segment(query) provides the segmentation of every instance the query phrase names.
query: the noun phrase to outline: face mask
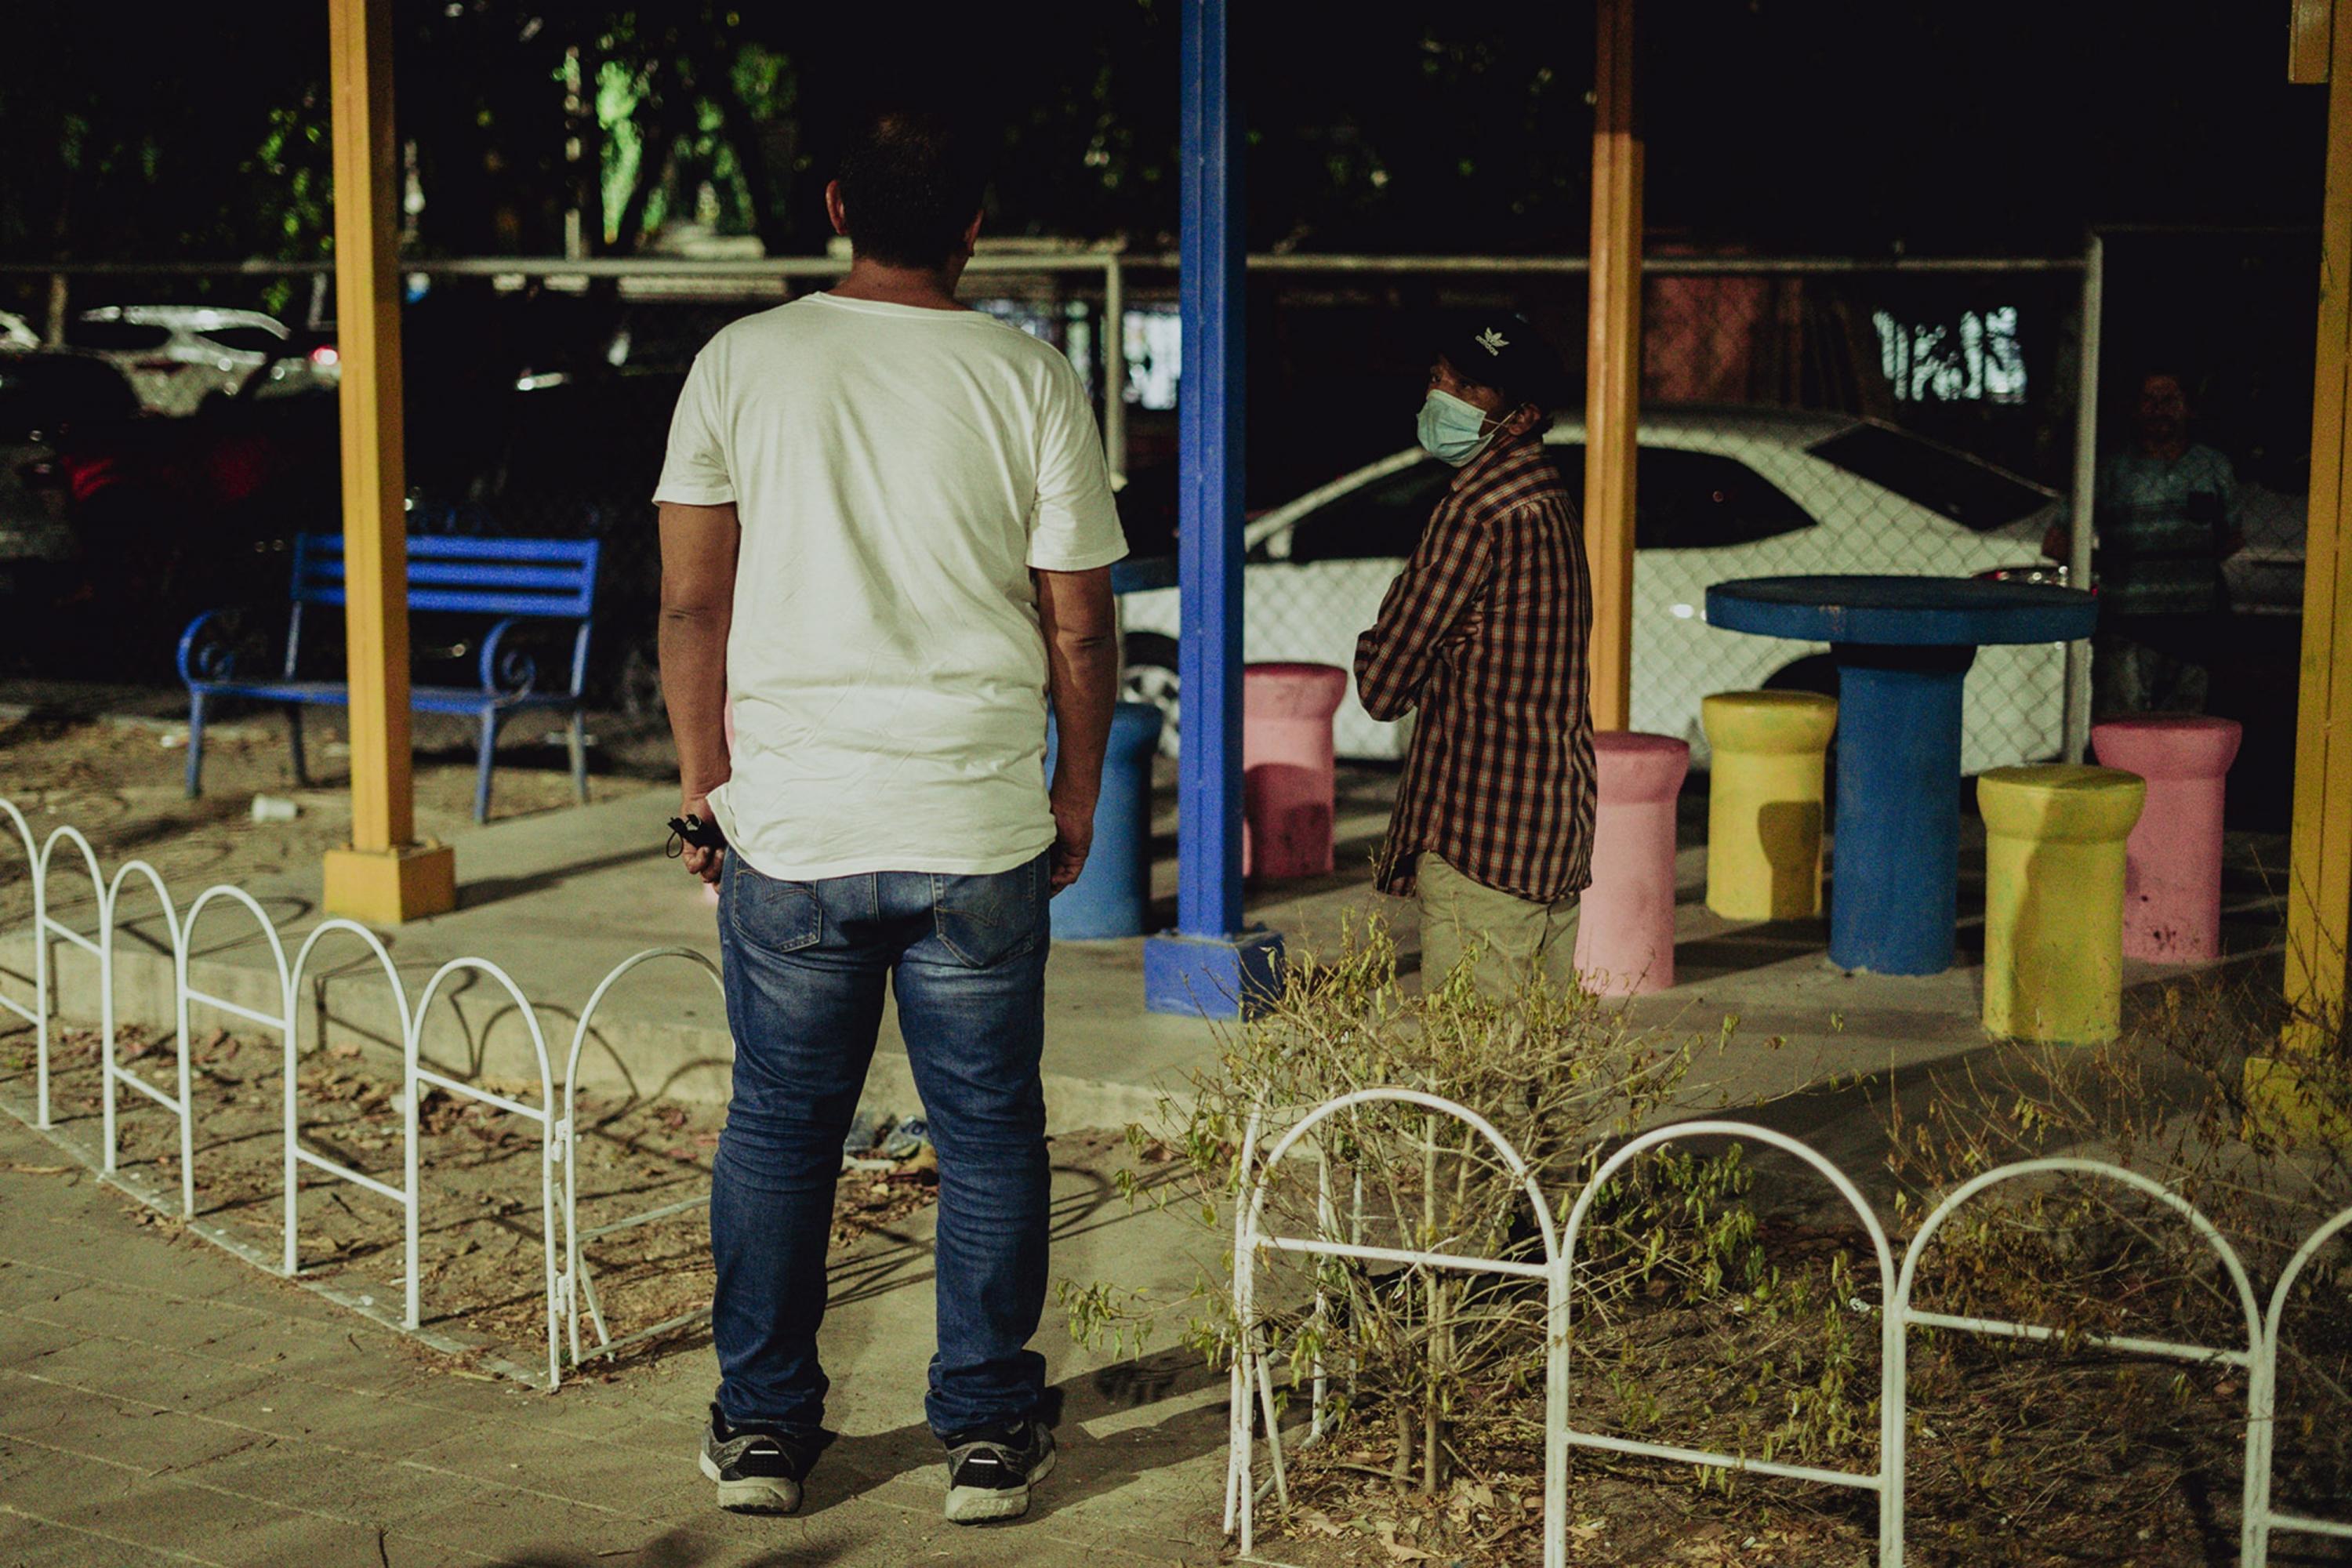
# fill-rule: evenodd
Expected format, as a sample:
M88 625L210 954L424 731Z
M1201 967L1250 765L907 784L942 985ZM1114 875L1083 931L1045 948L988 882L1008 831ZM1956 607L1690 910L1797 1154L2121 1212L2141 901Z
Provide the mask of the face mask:
M1496 431L1486 428L1487 416L1474 405L1434 387L1428 394L1418 416L1418 444L1439 459L1458 468L1471 461L1489 444Z

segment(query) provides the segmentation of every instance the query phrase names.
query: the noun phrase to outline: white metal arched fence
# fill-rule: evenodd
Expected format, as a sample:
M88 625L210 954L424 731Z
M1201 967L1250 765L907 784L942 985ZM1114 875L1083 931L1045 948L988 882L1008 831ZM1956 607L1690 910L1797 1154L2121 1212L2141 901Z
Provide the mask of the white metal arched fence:
M305 1167L385 1198L401 1211L404 1268L401 1327L421 1330L420 1203L425 1172L420 1161L419 1107L429 1089L492 1106L537 1126L541 1244L541 1288L546 1302L546 1389L560 1387L567 1346L574 1366L583 1360L580 1317L585 1308L596 1342L584 1359L604 1355L708 1316L707 1307L614 1339L606 1325L581 1247L601 1237L703 1206L704 1199L688 1199L583 1230L577 1224L577 1074L598 1010L617 982L650 960L675 959L696 964L718 984L719 966L703 953L680 946L648 950L623 959L597 984L578 1017L559 1088L537 1010L513 977L488 959L466 955L438 966L413 999L391 952L371 930L349 920L330 917L310 929L289 962L285 937L258 901L233 884L209 886L181 910L162 875L143 859L125 862L109 880L89 841L72 826L60 826L40 840L16 805L0 798L0 810L24 849L31 879L32 1003L0 994L0 1006L34 1027L36 1040L34 1124L53 1128L50 1077L54 987L50 944L63 941L85 951L97 962L100 992L101 1174L116 1177L120 1142L118 1089L126 1085L173 1116L178 1135L179 1201L184 1218L196 1219L196 1108L193 1089L191 1011L200 1005L276 1034L282 1061L280 1273L300 1277L299 1198ZM305 1145L301 1133L298 1001L315 952L328 941L358 946L382 974L399 1022L401 1178L396 1184L356 1170ZM433 1002L460 976L479 979L505 995L529 1031L539 1083L535 1106L425 1066L422 1050ZM160 1089L118 1061L115 964L125 893L142 882L157 904L173 969L173 1092ZM238 905L258 930L269 961L262 972L272 1004L257 1007L194 986L189 963L199 921L215 905ZM94 934L58 918L48 883L59 848L69 848L91 883L96 912Z
M1259 1160L1263 1117L1252 1116L1244 1138L1233 1266L1242 1343L1232 1371L1225 1523L1254 1552L1255 1412L1264 1414L1275 1489L1286 1495L1271 1363L1255 1302L1255 1265L1265 1250L1542 1280L1547 1298L1545 1564L1565 1563L1567 1450L1583 1447L1874 1491L1879 1497L1881 1564L1899 1568L1903 1555L1907 1331L1915 1326L2040 1341L2060 1336L2053 1326L1948 1315L1915 1307L1911 1299L1921 1256L1954 1212L1993 1185L2041 1173L2084 1173L2128 1185L2176 1212L2217 1255L2246 1318L2246 1342L2214 1347L2124 1336L2081 1335L2083 1342L2128 1354L2244 1368L2247 1381L2241 1564L2261 1568L2273 1532L2291 1531L2352 1540L2352 1523L2285 1513L2272 1504L2277 1364L2284 1310L2293 1288L2319 1250L2352 1226L2352 1208L2322 1224L2292 1256L2263 1308L2236 1252L2205 1215L2158 1182L2110 1163L2069 1158L2026 1160L1981 1173L1955 1190L1928 1214L1896 1265L1888 1236L1851 1179L1814 1150L1773 1130L1735 1121L1692 1121L1633 1138L1603 1162L1559 1226L1531 1169L1512 1143L1476 1112L1444 1098L1408 1089L1372 1089L1329 1100L1290 1124ZM344 919L320 921L289 960L284 937L257 900L231 884L208 887L180 911L163 877L145 860L126 861L109 880L86 837L67 826L39 840L15 805L0 798L31 870L33 1003L0 994L0 1005L36 1031L36 1126L51 1129L51 941L69 942L97 960L101 991L102 1173L116 1173L120 1085L129 1085L175 1119L182 1213L196 1217L191 1011L200 1005L278 1033L282 1051L282 1274L299 1277L299 1194L303 1166L384 1197L401 1210L405 1268L402 1326L421 1327L419 1107L426 1088L485 1103L537 1125L549 1391L560 1386L562 1370L707 1316L707 1308L615 1338L605 1322L581 1247L596 1238L700 1206L688 1199L583 1229L577 1222L577 1070L597 1012L617 982L655 959L691 963L718 984L718 965L696 950L671 946L630 954L603 978L578 1016L560 1091L535 1008L511 976L487 958L459 957L438 967L414 1001L389 951L372 931ZM1866 1475L1626 1439L1574 1426L1570 1372L1576 1243L1596 1191L1632 1162L1669 1142L1728 1135L1782 1150L1817 1171L1856 1215L1876 1254L1883 1309L1879 1465ZM1528 1198L1541 1244L1542 1260L1414 1251L1341 1238L1327 1167L1318 1161L1318 1237L1278 1236L1265 1229L1266 1195L1275 1171L1317 1125L1345 1109L1373 1102L1412 1105L1463 1123L1488 1146ZM313 955L329 939L358 943L383 975L400 1019L402 1180L396 1184L350 1168L302 1144L297 1002ZM536 1107L429 1068L420 1058L427 1016L446 981L477 973L505 993L530 1031L540 1086ZM124 897L136 881L153 895L173 954L175 1093L159 1089L118 1062L113 970ZM193 985L189 959L199 920L215 903L241 906L263 935L276 1009L252 1006ZM98 916L94 935L55 917L47 881L59 847L69 847L90 880ZM1319 1359L1312 1370L1312 1437L1324 1430L1325 1375ZM597 1342L583 1350L583 1309Z
M2352 1225L2348 1208L2313 1231L2281 1273L2263 1312L2242 1259L2209 1219L2163 1184L2111 1163L2067 1157L2025 1160L1983 1173L1955 1189L1929 1212L1897 1263L1886 1231L1851 1179L1818 1152L1782 1133L1748 1122L1705 1119L1657 1129L1629 1140L1596 1169L1556 1232L1550 1208L1520 1152L1479 1114L1452 1100L1410 1089L1360 1089L1323 1102L1292 1122L1260 1160L1264 1114L1253 1114L1244 1132L1232 1266L1238 1350L1233 1368L1224 1521L1245 1557L1255 1552L1254 1504L1265 1490L1255 1479L1255 1405L1263 1414L1275 1492L1288 1496L1271 1362L1255 1286L1259 1255L1271 1251L1466 1272L1512 1275L1542 1281L1547 1299L1544 1564L1562 1568L1566 1559L1566 1477L1569 1448L1583 1447L1702 1467L1778 1476L1877 1493L1881 1568L1900 1568L1904 1556L1907 1333L1914 1327L2048 1342L2063 1331L2046 1325L1955 1316L1916 1308L1912 1297L1920 1258L1951 1215L1987 1189L2021 1178L2056 1173L2087 1175L2129 1186L2177 1213L2218 1257L2245 1319L2246 1341L2215 1347L2118 1335L2079 1334L2076 1342L2119 1353L2242 1368L2247 1373L2241 1568L2266 1565L2272 1534L2290 1531L2352 1540L2352 1523L2280 1511L2272 1502L2277 1364L2284 1308L2297 1280L2315 1255ZM1820 1173L1857 1216L1875 1255L1880 1283L1882 1356L1878 1466L1868 1473L1835 1470L1622 1438L1574 1425L1570 1373L1577 1239L1595 1196L1609 1179L1654 1149L1672 1142L1725 1136L1784 1151ZM1276 1168L1317 1126L1340 1111L1373 1102L1414 1105L1467 1126L1486 1142L1529 1201L1544 1260L1475 1257L1365 1245L1359 1213L1341 1239L1328 1165L1318 1160L1316 1237L1283 1236L1265 1229L1265 1202ZM1325 1370L1318 1358L1310 1368L1312 1442L1324 1432ZM1325 1308L1318 1280L1315 1313Z

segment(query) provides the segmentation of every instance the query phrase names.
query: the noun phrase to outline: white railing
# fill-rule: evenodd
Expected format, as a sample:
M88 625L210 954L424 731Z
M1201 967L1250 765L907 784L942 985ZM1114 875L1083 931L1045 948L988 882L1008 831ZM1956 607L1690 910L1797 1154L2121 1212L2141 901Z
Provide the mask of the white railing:
M558 1282L558 1293L567 1322L571 1360L576 1367L584 1360L608 1355L657 1335L701 1321L711 1313L707 1306L614 1338L609 1331L581 1248L588 1241L707 1206L708 1196L679 1200L583 1229L577 1223L578 1182L576 1160L565 1159L564 1226L567 1241L566 1267ZM668 957L688 962L704 971L725 1001L719 967L698 950L675 946L644 951L624 961L603 978L579 1016L566 1062L561 1126L567 1149L577 1144L576 1083L580 1060L597 1011L614 984L641 964ZM584 1301L598 1343L583 1359L580 1331L580 1310Z
M324 919L306 934L289 963L285 938L260 902L233 884L209 886L180 911L162 874L143 859L125 862L108 881L89 839L68 826L38 841L17 806L0 799L27 858L33 908L32 1003L0 994L0 1006L34 1027L36 1041L34 1126L52 1131L51 1057L56 979L51 960L52 942L72 943L96 960L100 991L101 1174L119 1183L120 1088L126 1085L173 1117L178 1136L179 1212L190 1221L197 1217L191 1014L198 1005L277 1034L282 1064L280 1273L299 1279L299 1195L305 1168L362 1188L396 1205L401 1213L404 1300L399 1326L415 1333L422 1329L420 1110L425 1092L436 1089L520 1117L537 1127L548 1391L560 1387L567 1336L572 1365L583 1361L580 1313L585 1307L597 1342L584 1355L592 1360L708 1317L707 1307L615 1338L605 1321L581 1249L601 1237L703 1207L708 1199L680 1201L584 1229L578 1226L578 1068L598 1011L615 982L653 959L678 959L697 964L718 984L719 968L707 955L680 946L646 950L622 960L593 989L573 1031L559 1098L551 1059L536 1008L510 974L487 958L461 956L437 967L414 999L389 949L370 929L343 918ZM353 1168L305 1145L302 1133L298 999L316 951L329 939L356 941L383 977L399 1029L401 1177L397 1184ZM528 1031L539 1080L536 1106L426 1066L423 1049L434 1002L455 990L461 978L479 981L502 993ZM122 897L133 880L147 883L157 901L172 968L175 1093L159 1088L120 1060L115 954L125 930ZM215 904L238 904L257 926L267 960L250 970L274 1002L265 1007L198 987L191 976L194 939L201 917ZM95 904L94 932L58 917L47 883L59 847L71 847L90 879ZM199 1233L249 1258L254 1253L209 1226Z
M1276 1491L1286 1499L1276 1388L1255 1298L1255 1262L1265 1251L1540 1279L1547 1289L1545 1564L1564 1563L1567 1453L1572 1446L1874 1491L1880 1498L1880 1563L1892 1568L1903 1563L1907 1331L1916 1327L2047 1342L2064 1332L2051 1326L1948 1315L1912 1305L1919 1258L1952 1214L1991 1186L2036 1174L2083 1173L2125 1184L2178 1213L2219 1257L2248 1321L2245 1345L2208 1346L2128 1336L2079 1335L2076 1342L2127 1354L2241 1367L2248 1372L2241 1565L2262 1568L2275 1531L2352 1539L2352 1524L2280 1511L2272 1503L2277 1366L2284 1310L2292 1289L2317 1251L2352 1226L2352 1208L2321 1225L2291 1258L2263 1310L2242 1261L2209 1219L2160 1183L2106 1163L2068 1158L2022 1161L1973 1177L1931 1210L1895 1266L1890 1238L1851 1179L1813 1149L1772 1130L1732 1121L1697 1121L1655 1130L1628 1142L1598 1168L1559 1228L1530 1166L1503 1134L1471 1109L1410 1089L1373 1089L1327 1100L1291 1124L1259 1160L1263 1117L1252 1116L1244 1137L1233 1264L1240 1342L1233 1367L1224 1521L1247 1555L1255 1551L1254 1410L1263 1411ZM0 810L16 828L32 874L33 1005L0 994L0 1005L36 1029L36 1127L50 1129L51 940L75 944L97 960L101 989L102 1173L115 1178L119 1146L116 1087L127 1083L175 1119L182 1214L196 1216L190 1017L199 1005L279 1033L282 1066L282 1274L299 1278L298 1191L302 1166L366 1189L402 1209L405 1329L421 1328L419 1108L427 1087L489 1105L538 1125L548 1391L560 1387L564 1354L574 1366L706 1317L707 1308L615 1338L604 1320L581 1247L596 1238L702 1206L701 1198L674 1203L584 1229L578 1225L577 1071L595 1016L615 983L657 958L693 963L719 984L719 968L698 951L671 946L630 954L603 977L580 1014L564 1066L561 1100L538 1013L515 980L489 960L464 956L439 966L412 1005L395 961L376 934L349 920L327 919L310 930L289 964L282 934L258 902L231 884L211 886L178 913L163 878L146 861L127 861L110 882L87 838L64 826L38 843L18 808L0 798ZM1573 1426L1570 1373L1576 1240L1601 1184L1635 1160L1670 1141L1733 1136L1782 1150L1818 1171L1854 1212L1872 1242L1879 1268L1883 1339L1879 1465L1874 1472L1839 1471L1628 1439ZM1528 1198L1542 1245L1542 1262L1365 1245L1358 1191L1347 1239L1339 1239L1327 1163L1318 1162L1318 1237L1282 1236L1265 1229L1265 1205L1274 1171L1322 1121L1368 1102L1412 1105L1463 1123L1489 1146ZM302 1146L298 1079L299 984L321 942L338 936L358 941L383 974L401 1026L403 1182L394 1186ZM537 1108L422 1065L422 1048L430 1005L456 975L480 975L504 992L529 1030L540 1082ZM120 1063L113 981L123 893L135 878L152 889L171 950L174 993L176 1095L163 1091ZM260 972L278 1003L274 1013L194 986L189 973L198 919L215 901L241 904L260 930L270 961ZM90 879L98 914L94 935L56 918L47 891L49 863L60 844L74 847ZM1312 1368L1312 1438L1324 1433L1325 1370L1319 1355ZM580 1320L584 1306L597 1342L583 1352Z
M2111 1163L2069 1157L2026 1160L1985 1172L1955 1189L1928 1214L1905 1250L1898 1271L1888 1234L1852 1180L1817 1151L1770 1129L1732 1121L1699 1120L1644 1132L1616 1150L1583 1185L1555 1239L1549 1208L1520 1153L1475 1111L1415 1089L1360 1090L1323 1102L1294 1122L1259 1161L1262 1113L1249 1119L1240 1155L1244 1184L1235 1210L1233 1288L1237 1325L1226 1479L1226 1525L1245 1558L1255 1553L1254 1503L1263 1489L1255 1476L1254 1402L1261 1407L1276 1495L1287 1495L1276 1393L1255 1279L1259 1253L1276 1251L1458 1271L1509 1274L1543 1281L1547 1291L1545 1568L1560 1568L1566 1560L1565 1491L1568 1450L1578 1446L1688 1465L1769 1475L1875 1492L1879 1500L1879 1563L1896 1568L1904 1562L1907 1332L1915 1327L2045 1342L2061 1339L2124 1354L2245 1368L2247 1373L2241 1568L2266 1565L2272 1534L2290 1531L2352 1540L2352 1524L2280 1511L2272 1501L2278 1355L2285 1306L2297 1279L2321 1247L2352 1226L2352 1207L2332 1217L2305 1240L2279 1276L2263 1313L2242 1261L2209 1219L2164 1184ZM1576 1240L1596 1195L1610 1178L1661 1144L1696 1138L1738 1138L1783 1151L1819 1172L1857 1216L1875 1253L1879 1275L1882 1358L1878 1465L1870 1472L1835 1470L1620 1437L1574 1426L1570 1373ZM2245 1343L2210 1346L2121 1335L2070 1334L2048 1325L1949 1315L1916 1307L1913 1293L1920 1258L1952 1214L1988 1189L2017 1179L2057 1174L2087 1175L2123 1184L2176 1212L2218 1256L2247 1323ZM1483 1136L1528 1197L1541 1237L1543 1258L1486 1258L1362 1244L1360 1215L1339 1240L1327 1164L1318 1161L1318 1237L1278 1237L1265 1230L1264 1209L1276 1168L1314 1127L1339 1110L1371 1102L1407 1103L1463 1122ZM1311 1442L1324 1433L1325 1375L1319 1357L1311 1368ZM1318 1279L1315 1314L1323 1312L1323 1283Z

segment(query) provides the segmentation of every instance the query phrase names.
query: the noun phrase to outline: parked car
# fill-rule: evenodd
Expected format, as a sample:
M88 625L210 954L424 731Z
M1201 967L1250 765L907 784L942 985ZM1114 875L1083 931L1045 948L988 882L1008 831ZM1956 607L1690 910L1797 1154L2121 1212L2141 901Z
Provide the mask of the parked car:
M301 396L313 392L331 392L340 387L341 358L332 327L292 331L232 395L253 401Z
M68 328L68 344L101 355L125 369L144 407L175 416L194 413L209 393L238 393L248 379L278 357L293 334L285 324L261 311L184 305L105 306L82 312Z
M1644 411L1638 434L1632 717L1636 729L1688 739L1698 764L1707 757L1699 703L1710 692L1776 686L1835 690L1826 648L1718 630L1706 622L1706 588L1733 577L1841 573L1896 573L1968 576L2035 565L2044 529L2061 513L2056 493L1958 451L1874 420L1843 415L1731 405ZM1251 660L1307 660L1352 668L1354 648L1454 472L1414 447L1366 465L1245 524L1244 647ZM2056 754L2062 743L2063 645L1984 648L1968 679L1963 761L1969 771ZM1165 589L1124 599L1128 697L1159 703L1178 720L1178 593ZM1411 729L1370 720L1351 689L1334 722L1339 754L1375 761L1402 756ZM1580 421L1560 420L1546 437L1572 492L1581 495L1585 436Z
M123 371L98 356L69 350L0 354L0 584L30 615L0 614L0 652L38 670L139 680L170 672L173 633L194 610L251 595L257 579L282 579L286 548L297 531L336 525L339 491L336 401L331 393L303 398L209 397L193 417L165 419L142 409Z
M74 471L87 455L115 441L119 429L140 416L139 402L121 371L99 358L79 353L35 351L0 353L0 573L20 571L24 563L64 563L76 553L72 522Z

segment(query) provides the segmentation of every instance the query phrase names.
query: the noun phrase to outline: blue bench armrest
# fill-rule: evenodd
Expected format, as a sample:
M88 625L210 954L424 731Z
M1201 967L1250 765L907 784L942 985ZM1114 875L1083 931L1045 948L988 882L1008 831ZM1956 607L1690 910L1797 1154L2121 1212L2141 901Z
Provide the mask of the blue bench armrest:
M507 635L527 618L509 616L494 623L483 639L478 666L485 698L512 700L530 693L538 684L538 662L526 649L506 646ZM580 696L584 680L586 650L591 621L582 616L574 633L568 696ZM528 617L533 625L546 626L550 617Z
M184 684L193 689L201 684L221 684L236 680L239 642L227 635L222 619L230 612L223 608L201 612L187 625L177 643L176 658L178 672Z

